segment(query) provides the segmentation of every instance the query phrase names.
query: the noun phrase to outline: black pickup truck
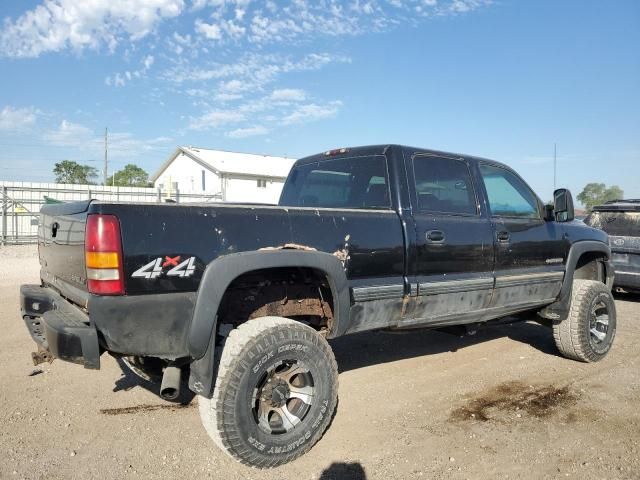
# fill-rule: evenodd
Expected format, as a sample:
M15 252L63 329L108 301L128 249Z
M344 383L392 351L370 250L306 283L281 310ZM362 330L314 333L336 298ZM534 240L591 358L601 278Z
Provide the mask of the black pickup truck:
M299 160L289 174L278 205L202 204L138 204L91 201L44 206L39 227L40 284L21 286L22 316L40 351L33 354L35 363L57 358L97 369L104 351L123 359L141 376L162 372L162 396L176 398L182 373L189 378L189 389L198 394L202 422L215 443L237 460L256 467L274 467L298 457L320 439L337 407L338 368L327 339L374 329L450 328L454 325L476 326L525 311L549 326L562 355L588 363L603 358L612 345L616 329L616 310L610 293L613 278L607 234L574 220L572 194L563 188L554 193L554 205L544 205L522 179L507 166L483 158L394 145L383 145L333 150Z

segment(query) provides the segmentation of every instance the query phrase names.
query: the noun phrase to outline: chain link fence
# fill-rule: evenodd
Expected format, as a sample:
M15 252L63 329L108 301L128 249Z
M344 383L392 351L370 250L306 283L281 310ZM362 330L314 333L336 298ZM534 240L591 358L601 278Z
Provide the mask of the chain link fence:
M1 209L0 226L0 241L1 245L36 243L39 212L41 207L46 204L94 199L108 201L157 203L168 201L182 203L195 202L202 203L222 201L222 194L185 194L176 189L165 191L161 189L134 187L117 187L90 185L19 182L6 182L0 181L0 205Z

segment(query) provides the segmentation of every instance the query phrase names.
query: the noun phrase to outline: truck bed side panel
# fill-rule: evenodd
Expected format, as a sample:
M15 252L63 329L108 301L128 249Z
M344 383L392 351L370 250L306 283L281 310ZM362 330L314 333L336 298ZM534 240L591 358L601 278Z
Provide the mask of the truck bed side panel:
M394 211L376 211L225 205L159 205L93 204L91 210L118 215L121 223L125 261L126 294L164 293L182 291L196 291L205 268L213 259L230 254L261 249L291 247L309 248L335 255L344 261L347 277L357 283L360 278L375 283L402 283L404 247L400 221ZM174 259L181 258L162 268L162 273L151 279L135 273L156 259ZM186 276L168 276L168 271L174 264L191 257L196 257L194 274Z

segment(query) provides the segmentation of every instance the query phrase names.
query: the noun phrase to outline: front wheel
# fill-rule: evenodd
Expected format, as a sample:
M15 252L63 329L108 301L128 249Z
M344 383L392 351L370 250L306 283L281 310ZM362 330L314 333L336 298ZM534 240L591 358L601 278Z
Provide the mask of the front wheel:
M217 446L240 462L254 467L269 468L284 464L305 453L320 439L330 422L336 407L338 382L337 365L332 351L326 340L310 327L286 318L276 317L262 317L250 321L231 331L225 342L220 360L213 398L199 397L199 407L203 425Z
M568 358L586 362L595 362L604 358L612 346L616 332L616 313L615 302L609 289L601 282L590 280L574 280L572 287L572 295L569 315L565 320L553 322L553 329L555 342L561 354Z

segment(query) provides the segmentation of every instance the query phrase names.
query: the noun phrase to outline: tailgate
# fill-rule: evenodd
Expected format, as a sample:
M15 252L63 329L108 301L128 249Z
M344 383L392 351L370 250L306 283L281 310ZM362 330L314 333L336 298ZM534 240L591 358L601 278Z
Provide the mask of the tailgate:
M38 232L39 253L41 268L41 278L44 283L51 286L73 301L81 305L86 303L87 288L84 249L85 225L90 201L56 204L42 206Z
M611 251L615 253L623 253L635 255L640 255L640 237L624 236L619 236L609 235L609 240Z
M617 274L624 272L636 275L640 274L640 237L616 236L609 236L609 240L612 253L612 260Z

